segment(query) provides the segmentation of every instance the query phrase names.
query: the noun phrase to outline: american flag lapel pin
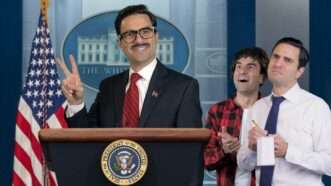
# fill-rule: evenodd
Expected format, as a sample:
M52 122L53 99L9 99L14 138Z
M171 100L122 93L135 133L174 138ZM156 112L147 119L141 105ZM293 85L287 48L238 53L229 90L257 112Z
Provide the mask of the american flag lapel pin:
M152 97L153 97L157 98L159 95L159 93L157 91L153 90L152 93Z

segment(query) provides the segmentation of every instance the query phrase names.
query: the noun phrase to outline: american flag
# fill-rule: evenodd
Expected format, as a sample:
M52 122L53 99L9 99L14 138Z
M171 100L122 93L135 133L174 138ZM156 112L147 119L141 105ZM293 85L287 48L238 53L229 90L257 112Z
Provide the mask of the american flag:
M66 102L60 87L60 81L57 72L53 49L51 43L50 34L47 23L42 13L39 18L39 23L33 40L28 70L22 94L19 101L18 112L16 118L16 130L15 141L14 162L13 179L12 186L18 186L23 185L27 186L52 185L57 185L56 178L54 172L48 170L45 165L45 160L40 142L38 137L38 133L41 128L66 128L67 124L64 118L64 109Z

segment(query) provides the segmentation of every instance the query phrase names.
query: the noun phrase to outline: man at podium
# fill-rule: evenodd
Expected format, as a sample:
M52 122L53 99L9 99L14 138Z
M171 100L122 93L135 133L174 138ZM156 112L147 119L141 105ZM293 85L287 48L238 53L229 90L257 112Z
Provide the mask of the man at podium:
M74 57L70 56L71 69L68 69L63 60L57 59L58 64L65 74L65 78L62 83L62 91L69 103L65 111L66 118L70 127L81 128L118 128L122 127L131 128L202 128L202 114L199 97L199 85L196 79L167 68L156 57L156 53L159 36L156 17L143 5L133 5L120 10L114 24L118 38L118 46L127 57L129 64L129 69L119 74L104 79L99 86L99 92L89 112L85 107L84 100L84 89ZM202 149L200 142L184 143L174 142L165 142L141 143L147 152L149 161L147 173L138 185L192 185L197 186L202 185L203 174ZM69 160L71 165L75 165L80 170L84 170L87 176L86 181L81 181L80 177L73 178L74 173L63 174L63 183L66 177L71 177L68 183L92 185L110 185L101 174L101 169L97 161L100 155L100 147L104 148L104 143L93 143L90 147L88 142L83 149L77 147L63 150L68 155L71 150L73 155L81 151L79 158L73 157ZM54 162L59 167L66 164ZM180 166L174 170L172 165ZM53 157L60 157L55 152ZM82 159L87 161L82 165ZM87 150L89 148L94 150Z

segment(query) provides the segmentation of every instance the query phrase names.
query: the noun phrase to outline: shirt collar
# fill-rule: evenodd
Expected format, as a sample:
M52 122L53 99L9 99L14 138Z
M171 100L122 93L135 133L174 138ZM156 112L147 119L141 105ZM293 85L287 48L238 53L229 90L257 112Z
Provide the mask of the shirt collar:
M142 78L143 79L147 81L151 81L150 80L154 71L156 67L157 62L156 58L154 58L151 63L150 63L139 71L140 72L137 72ZM135 72L133 70L131 67L129 70L129 77L131 77L131 74Z
M235 96L233 96L228 99L227 109L230 110L234 110L241 109L242 110L241 106L238 105L235 101Z
M300 97L298 95L301 89L298 83L294 84L287 92L282 95L285 99L291 102L296 103L300 102ZM271 96L276 94L272 93L270 96L270 100L271 100Z
M235 100L236 95L232 95L234 96L231 96L228 103L230 104L227 105L229 110L233 110L239 108L243 110L245 109L241 108L241 106L236 103ZM262 92L258 92L258 97L257 101L258 100L260 99L262 94L260 93Z
M235 99L234 101L235 97L236 96L232 96L229 100L228 104L229 103L227 106L228 106L228 110L233 110L239 108L240 108L240 106L236 104Z

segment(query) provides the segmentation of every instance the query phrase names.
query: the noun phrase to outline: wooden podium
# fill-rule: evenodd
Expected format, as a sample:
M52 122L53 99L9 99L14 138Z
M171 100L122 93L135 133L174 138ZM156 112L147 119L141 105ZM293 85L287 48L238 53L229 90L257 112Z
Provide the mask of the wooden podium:
M58 180L60 186L71 186L75 185L84 186L107 186L112 185L103 174L101 169L100 162L101 154L108 144L115 140L122 139L127 139L132 140L140 144L146 151L148 158L148 166L147 171L143 178L134 185L151 186L198 186L202 185L203 177L203 162L202 147L208 141L210 134L209 129L175 128L109 128L87 129L69 129L42 129L38 135L42 144L48 166L52 170L56 172Z

